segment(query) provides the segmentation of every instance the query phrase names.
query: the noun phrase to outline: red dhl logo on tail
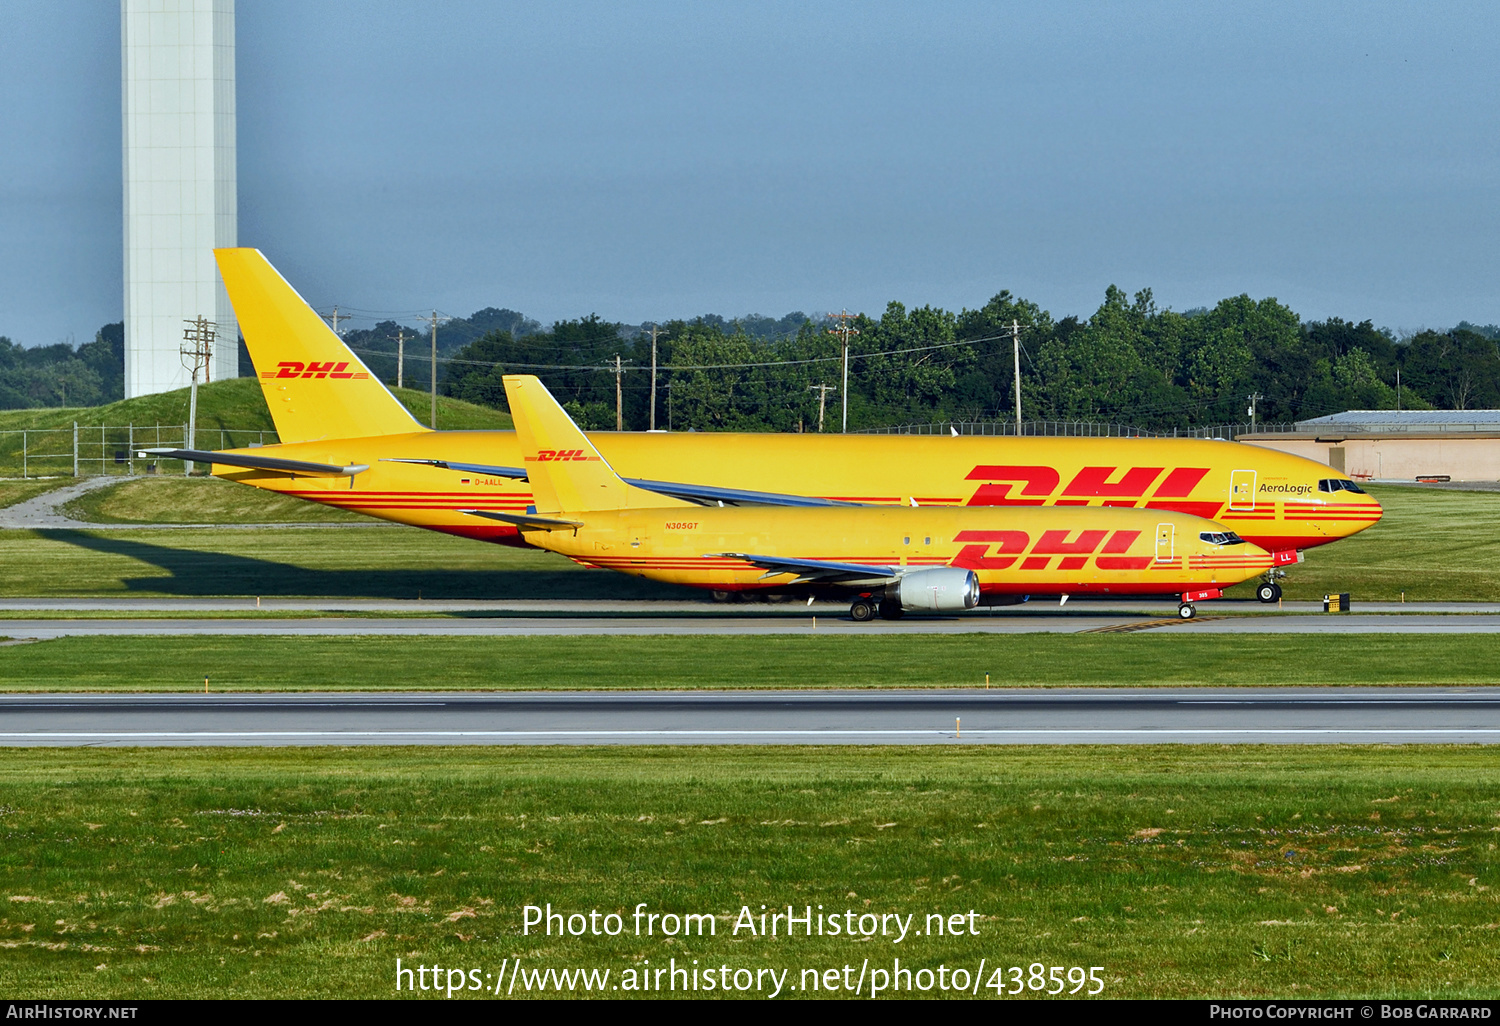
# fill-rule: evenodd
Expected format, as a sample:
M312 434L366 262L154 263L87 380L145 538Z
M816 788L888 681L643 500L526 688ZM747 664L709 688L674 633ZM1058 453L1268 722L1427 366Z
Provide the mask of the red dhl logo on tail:
M286 379L299 378L367 379L370 375L365 371L348 372L349 361L337 362L332 361L318 362L282 361L277 364L278 370L262 372L261 377L266 378Z
M580 461L599 461L599 457L586 455L582 449L555 450L547 449L538 450L536 457L525 457L526 462Z

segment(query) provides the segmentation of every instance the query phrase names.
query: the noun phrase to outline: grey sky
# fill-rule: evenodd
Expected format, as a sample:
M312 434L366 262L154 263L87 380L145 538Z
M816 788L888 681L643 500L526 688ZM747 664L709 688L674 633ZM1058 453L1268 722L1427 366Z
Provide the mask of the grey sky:
M1402 328L1500 321L1494 251L1500 234L1500 9L1491 4L1244 4L760 3L304 3L240 0L238 14L240 244L260 247L314 305L466 314L483 305L511 306L544 321L594 312L620 321L848 308L877 314L889 300L963 308L1007 287L1060 315L1092 313L1108 284L1153 288L1159 303L1183 309L1242 292L1276 296L1310 319L1335 315ZM119 7L99 0L12 1L0 13L0 332L28 345L84 338L121 315Z

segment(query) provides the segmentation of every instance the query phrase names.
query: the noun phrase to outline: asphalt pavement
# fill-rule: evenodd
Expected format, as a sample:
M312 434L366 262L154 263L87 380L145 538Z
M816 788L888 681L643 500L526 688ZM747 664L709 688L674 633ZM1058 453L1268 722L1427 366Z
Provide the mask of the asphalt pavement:
M841 607L831 615L713 615L567 616L488 615L324 617L84 618L0 619L0 638L41 640L85 636L149 637L154 636L454 636L467 637L658 635L739 635L853 634L862 636L923 634L1112 633L1150 630L1197 634L1456 634L1500 632L1500 614L1292 614L1257 616L1204 614L1190 622L1167 616L1076 614L1033 615L1006 613L953 616L911 616L895 621L853 622Z
M1078 744L1211 743L1323 744L1334 743L1500 743L1500 688L1287 688L1279 689L1106 689L893 691L404 693L398 694L0 695L0 746L214 746L618 744Z

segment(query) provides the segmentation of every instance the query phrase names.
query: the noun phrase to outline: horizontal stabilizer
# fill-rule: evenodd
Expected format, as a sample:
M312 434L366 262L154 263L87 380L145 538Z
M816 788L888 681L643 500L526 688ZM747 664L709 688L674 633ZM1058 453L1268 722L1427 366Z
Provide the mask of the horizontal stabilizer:
M901 571L891 567L862 565L829 561L726 552L706 554L713 557L737 558L768 571L762 579L785 574L797 574L796 583L884 584L899 579Z
M138 451L139 457L153 457L161 459L177 459L198 463L207 463L298 475L315 476L353 476L370 469L366 464L335 465L234 453L166 448L154 448Z
M528 473L524 468L463 463L434 459L400 458L381 458L380 462L393 462L410 464L427 465L461 472L508 478L523 481L528 481Z
M532 515L511 514L487 510L465 509L458 512L510 524L522 528L545 530L574 530L585 525L580 521Z

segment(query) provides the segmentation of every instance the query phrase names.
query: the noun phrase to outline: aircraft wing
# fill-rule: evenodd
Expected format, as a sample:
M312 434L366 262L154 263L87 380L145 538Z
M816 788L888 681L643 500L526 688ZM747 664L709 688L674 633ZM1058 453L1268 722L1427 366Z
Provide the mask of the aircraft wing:
M629 485L670 497L707 506L737 506L750 505L799 507L850 506L859 504L808 496L717 487L687 483L628 478L621 478ZM381 462L394 462L432 466L444 469L529 481L526 468L464 463L435 459L401 458L382 458Z
M571 530L584 526L582 521L539 516L532 514L511 514L488 510L470 509L462 509L457 512L511 524L519 527L546 530Z
M153 457L232 466L242 468L311 476L353 476L369 469L367 464L352 464L344 466L237 453L167 448L137 450L140 457Z
M874 585L890 583L900 577L900 572L893 567L863 565L831 561L727 552L706 554L710 556L738 558L767 571L761 579L787 574L798 575L792 583L870 584Z

